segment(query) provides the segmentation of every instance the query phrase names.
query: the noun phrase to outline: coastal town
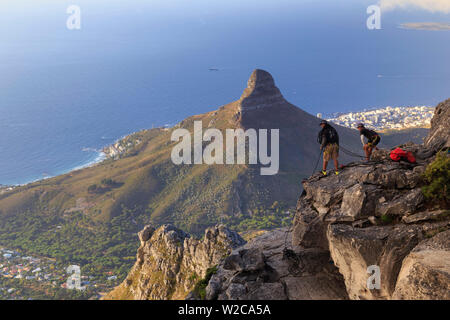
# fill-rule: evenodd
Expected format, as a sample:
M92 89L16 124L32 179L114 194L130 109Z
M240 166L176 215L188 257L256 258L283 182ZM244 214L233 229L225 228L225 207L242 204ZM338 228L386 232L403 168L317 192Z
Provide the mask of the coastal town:
M434 113L434 107L424 106L402 107L396 107L386 106L388 107L361 111L359 112L339 113L333 114L325 118L329 121L339 125L352 128L356 128L357 123L364 123L369 128L377 130L397 130L413 128L428 128ZM322 118L322 114L318 114L317 117Z
M35 257L27 255L23 255L18 251L0 247L0 300L27 300L51 298L56 292L60 298L66 297L70 299L78 297L82 299L99 299L104 293L109 291L119 283L117 276L111 273L107 274L101 280L98 277L80 274L80 282L81 286L77 288L70 288L69 281L70 274L67 271L67 267L50 258Z

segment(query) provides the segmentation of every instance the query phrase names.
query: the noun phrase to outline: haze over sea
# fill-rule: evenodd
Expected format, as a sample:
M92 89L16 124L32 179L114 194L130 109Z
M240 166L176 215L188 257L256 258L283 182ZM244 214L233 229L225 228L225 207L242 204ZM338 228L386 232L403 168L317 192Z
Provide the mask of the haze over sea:
M386 105L434 105L450 96L450 31L427 31L399 28L399 23L416 22L450 22L450 13L411 9L388 10L382 14L382 30L371 31L366 28L367 6L377 1L257 0L147 0L70 0L16 0L0 2L0 185L20 184L63 173L99 159L98 149L129 133L145 128L175 123L191 115L206 112L239 97L252 70L262 68L272 73L278 86L289 101L313 114L355 110ZM71 31L66 28L67 7L73 4L81 6L82 29Z

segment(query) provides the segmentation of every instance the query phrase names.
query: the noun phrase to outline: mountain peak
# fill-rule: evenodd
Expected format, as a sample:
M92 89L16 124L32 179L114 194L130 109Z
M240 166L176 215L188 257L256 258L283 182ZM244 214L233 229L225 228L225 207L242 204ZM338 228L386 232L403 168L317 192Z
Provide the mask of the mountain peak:
M272 76L269 72L259 69L255 69L251 75L247 83L247 87L242 94L240 101L240 108L242 112L262 108L275 106L279 104L286 103L280 91L276 86Z
M264 88L275 87L275 83L273 78L271 74L265 70L257 69L252 72L252 73L247 83L249 89L262 88Z

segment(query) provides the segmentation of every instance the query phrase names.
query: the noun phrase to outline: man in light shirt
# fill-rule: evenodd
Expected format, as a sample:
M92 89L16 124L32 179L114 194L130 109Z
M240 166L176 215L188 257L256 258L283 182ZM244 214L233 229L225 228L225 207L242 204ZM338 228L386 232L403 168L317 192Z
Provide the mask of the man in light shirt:
M366 158L367 161L370 161L370 159L373 149L377 149L377 147L376 147L379 143L381 139L377 132L368 129L361 123L359 123L357 127L360 133L362 143ZM366 141L367 138L367 143Z

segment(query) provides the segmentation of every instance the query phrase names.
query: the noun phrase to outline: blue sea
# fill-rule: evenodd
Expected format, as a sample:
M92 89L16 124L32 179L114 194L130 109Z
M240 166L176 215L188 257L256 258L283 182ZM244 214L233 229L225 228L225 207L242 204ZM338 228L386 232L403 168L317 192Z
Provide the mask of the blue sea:
M377 2L360 0L146 0L15 0L0 2L0 185L21 184L66 172L100 160L99 149L125 135L140 129L173 124L191 115L206 112L239 98L253 69L262 68L272 73L278 86L289 101L313 114L350 111L380 106L421 105L434 105L450 96L450 31L424 31L398 28L403 22L450 22L450 14L414 8L403 8L382 12L382 30L367 30L367 6ZM81 10L81 30L69 30L66 26L68 5L78 5Z

